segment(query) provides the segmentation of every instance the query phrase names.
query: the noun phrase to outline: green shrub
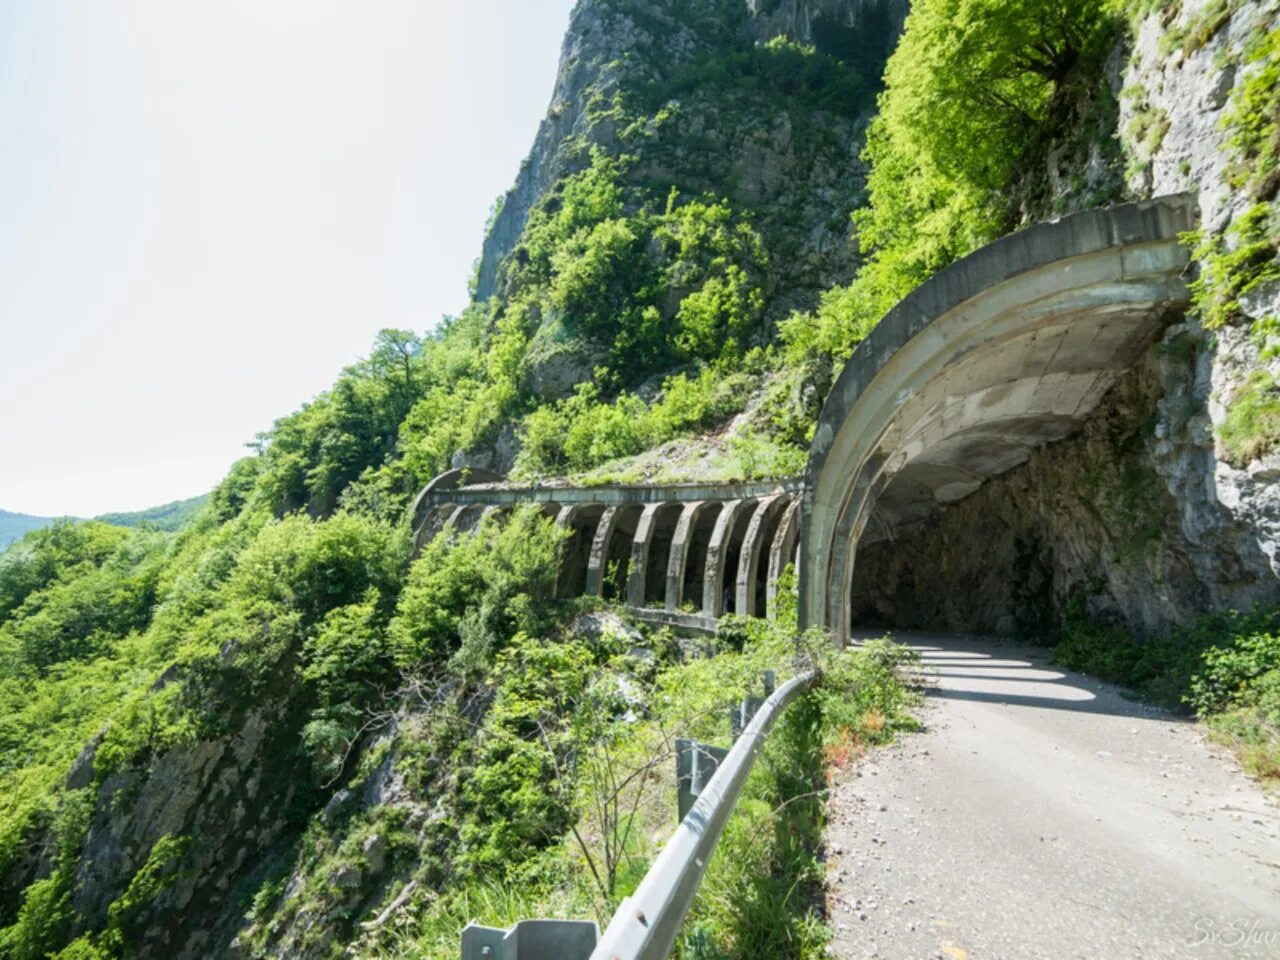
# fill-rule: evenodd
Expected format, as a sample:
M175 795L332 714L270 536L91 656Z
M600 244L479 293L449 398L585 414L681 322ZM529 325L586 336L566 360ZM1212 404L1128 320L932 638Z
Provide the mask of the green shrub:
M1254 678L1236 697L1234 704L1219 714L1209 716L1209 725L1214 735L1234 749L1245 768L1256 776L1273 781L1280 781L1280 668L1272 668Z
M1225 418L1219 427L1218 434L1230 462L1241 468L1269 453L1280 443L1280 385L1270 373L1264 370L1254 370L1237 389L1231 399Z
M778 91L803 103L809 110L822 110L856 120L866 108L872 88L855 67L804 45L779 36L766 43L743 49L697 57L679 66L669 77L652 83L641 95L641 109L650 115L671 99L692 95L718 96L775 95Z
M553 406L540 407L527 415L520 426L521 449L511 474L528 480L549 475L582 472L613 460L634 455L655 445L723 421L743 406L751 380L748 374L725 372L716 367L703 367L695 378L684 373L665 379L660 395L651 406L630 393L623 393L611 402L601 402L599 388L593 383L582 383L574 395Z
M466 661L479 670L519 630L536 632L545 626L540 609L551 598L557 574L560 548L565 534L533 505L516 509L501 528L492 520L470 534L455 536L446 531L427 544L411 568L388 632L388 642L398 669L410 671L437 666L460 648L464 616L471 615Z
M1261 608L1245 613L1229 611L1204 615L1168 634L1140 640L1122 630L1089 621L1080 594L1067 608L1054 660L1069 668L1082 670L1131 688L1136 694L1172 708L1188 706L1222 739L1234 747L1247 767L1260 776L1280 778L1280 610Z
M1013 227L1017 213L1008 206L1015 180L1036 162L1047 141L1054 95L1073 78L1097 69L1120 29L1107 0L1065 4L1036 0L996 3L989 0L927 0L914 4L899 43L888 63L877 115L868 132L863 158L869 165L868 204L854 215L864 259L851 286L826 292L816 317L801 313L782 329L792 355L803 354L808 344L842 360L891 306L939 269Z
M1230 645L1211 647L1202 654L1202 666L1191 682L1186 702L1200 714L1220 712L1233 705L1254 699L1256 692L1254 685L1259 678L1280 667L1280 629L1273 632L1249 632L1246 623L1241 623L1236 629L1223 637ZM1263 618L1273 627L1278 617Z

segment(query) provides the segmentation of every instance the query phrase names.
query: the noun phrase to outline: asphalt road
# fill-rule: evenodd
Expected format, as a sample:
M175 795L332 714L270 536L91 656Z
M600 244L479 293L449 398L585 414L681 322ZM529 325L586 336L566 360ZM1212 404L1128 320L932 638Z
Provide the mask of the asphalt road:
M1115 688L1050 666L1042 649L992 641L898 633L898 637L920 649L931 688L921 717L928 728L855 764L833 788L827 843L829 912L837 934L828 952L843 958L978 960L1154 958L1280 958L1280 808L1242 773L1225 750L1206 741L1197 726L1127 700Z

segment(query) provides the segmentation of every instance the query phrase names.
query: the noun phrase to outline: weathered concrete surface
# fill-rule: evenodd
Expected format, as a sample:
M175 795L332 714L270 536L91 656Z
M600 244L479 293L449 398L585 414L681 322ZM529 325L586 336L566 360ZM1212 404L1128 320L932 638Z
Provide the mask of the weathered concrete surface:
M973 493L986 480L1025 462L1035 449L1075 432L1121 373L1140 358L1167 320L1189 300L1182 275L1188 256L1177 237L1195 225L1194 202L1183 195L1082 213L1006 236L941 270L891 309L856 350L827 399L815 431L806 480L802 543L800 610L802 624L825 624L840 639L848 634L849 588L857 543L868 528L888 536Z
M666 579L665 608L670 611L677 611L683 602L683 592L687 560L695 525L699 516L710 504L705 501L695 501L684 505L673 536L673 540L668 559L668 567Z
M928 729L856 764L834 787L828 841L828 903L836 933L833 954L840 957L931 958L1238 958L1280 956L1280 810L1217 749L1206 744L1195 726L1122 698L1114 688L1046 665L1042 648L922 634L901 634L921 651L934 686L922 715Z
M760 564L766 561L773 540L771 524L788 505L788 500L779 495L759 501L753 513L742 542L735 582L735 611L742 615L755 615L757 583Z
M1211 609L1248 609L1258 602L1280 603L1280 585L1270 573L1264 552L1243 542L1221 546L1218 573L1197 562L1204 545L1188 536L1180 515L1182 502L1173 496L1151 459L1151 424L1165 404L1161 391L1169 373L1187 369L1188 363L1160 343L1114 386L1074 437L1036 451L1025 464L985 483L976 493L890 540L867 533L860 543L853 577L852 620L860 626L956 633L1037 636L1057 628L1064 605L1077 601L1090 619L1123 627L1138 636L1160 635ZM1227 568L1227 557L1236 557L1235 569Z
M762 497L780 493L798 491L802 483L801 478L735 483L679 484L616 484L593 486L574 486L547 484L528 486L511 485L504 482L474 482L463 487L440 485L445 479L463 471L451 470L432 481L420 494L417 502L422 508L441 502L516 505L523 503L590 504L615 505L633 503L715 501Z
M604 511L597 524L590 550L586 582L586 595L603 596L604 582L612 537L619 517L620 507L612 506Z
M776 617L776 603L778 588L778 582L786 566L794 562L800 528L800 509L803 502L798 498L792 501L782 519L769 551L767 589L767 614L770 620Z
M707 547L703 591L702 616L714 619L725 613L723 591L726 580L726 568L729 550L734 530L746 510L754 509L754 501L736 500L726 504L718 516Z

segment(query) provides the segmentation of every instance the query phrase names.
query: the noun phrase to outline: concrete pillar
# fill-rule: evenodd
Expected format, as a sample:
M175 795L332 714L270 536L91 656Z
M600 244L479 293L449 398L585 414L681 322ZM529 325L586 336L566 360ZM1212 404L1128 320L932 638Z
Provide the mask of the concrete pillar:
M698 516L703 508L707 506L708 501L695 501L685 505L677 522L668 563L666 578L665 608L670 611L678 610L683 600L684 581L688 551Z
M627 586L627 604L636 607L643 607L649 552L658 513L667 504L660 502L646 504L638 521L633 539Z
M415 556L442 528L445 520L453 511L455 505L449 504L443 505L429 505L424 508L422 514L423 519L414 532L414 540L413 544Z
M458 525L466 511L471 508L466 504L459 505L450 505L452 509L446 509L444 521L442 525L442 530L446 528L452 528L454 532L458 532Z
M735 612L742 615L754 615L756 605L757 575L762 556L767 550L766 535L769 525L786 503L786 498L781 494L760 500L753 513L742 543L736 578Z
M736 500L726 504L718 517L708 545L703 588L703 616L717 618L725 612L722 594L724 588L726 560L736 522L755 501L751 500Z
M620 506L610 506L602 514L596 528L589 556L585 594L595 596L603 596L603 587L611 538L619 516Z
M776 619L776 603L779 576L796 553L800 524L801 499L797 496L789 505L778 527L770 547L768 572L766 586L767 617L771 620Z
M454 468L439 474L424 486L418 495L412 508L412 527L416 531L423 527L428 514L438 507L446 505L442 502L442 494L475 483L487 483L503 480L500 475L478 468Z
M567 565L572 562L571 552L572 522L575 513L578 509L576 505L561 506L556 514L554 522L558 529L569 531L569 535L565 537L561 544L560 557L560 567L552 594L553 598L557 599L562 598L566 579Z
M559 570L553 596L557 598L565 598L582 594L586 589L590 557L594 538L603 508L596 504L586 503L575 503L560 505L550 505L556 528L565 532L561 542Z

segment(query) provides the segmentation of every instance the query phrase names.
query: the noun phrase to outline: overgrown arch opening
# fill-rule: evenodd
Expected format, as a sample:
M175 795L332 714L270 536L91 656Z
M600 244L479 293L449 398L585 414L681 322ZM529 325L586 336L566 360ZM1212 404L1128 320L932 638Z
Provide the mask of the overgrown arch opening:
M717 502L707 502L698 509L690 529L687 553L681 573L683 586L677 606L690 612L696 612L703 597L708 553L711 537L725 504Z
M555 593L557 597L571 597L579 595L586 591L589 565L595 532L605 508L601 504L559 505L555 515L555 525L568 532L561 546L561 563Z
M628 504L606 509L599 525L611 524L611 529L605 531L600 573L601 596L608 601L625 600L631 565L632 545L643 508L641 504ZM594 555L591 562L596 563Z

